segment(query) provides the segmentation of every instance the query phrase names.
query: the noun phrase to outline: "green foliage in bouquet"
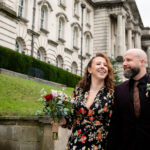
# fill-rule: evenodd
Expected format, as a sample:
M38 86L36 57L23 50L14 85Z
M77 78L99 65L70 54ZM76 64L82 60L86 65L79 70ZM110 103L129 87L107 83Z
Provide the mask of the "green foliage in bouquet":
M52 128L53 136L52 135L53 140L57 140L58 136L58 133L59 121L65 117L65 116L69 117L71 114L73 110L73 106L74 100L61 91L51 90L51 92L47 94L47 93L43 88L41 91L41 100L44 104L43 109L43 111L37 111L37 114L44 113L46 115L50 116L52 121L55 122L52 124Z
M72 110L72 106L74 102L74 100L70 97L61 91L52 90L50 91L52 92L47 94L44 90L43 88L41 91L41 99L44 103L43 112L46 114L44 115L48 115L56 122L58 122L66 116L69 116L70 115Z

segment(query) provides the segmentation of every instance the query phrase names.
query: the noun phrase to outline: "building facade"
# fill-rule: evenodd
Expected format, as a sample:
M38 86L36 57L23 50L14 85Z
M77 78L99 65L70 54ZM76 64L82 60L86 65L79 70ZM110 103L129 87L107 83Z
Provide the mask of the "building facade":
M144 28L135 0L59 0L0 0L0 45L7 47L24 54L29 55L46 62L55 65L75 74L82 75L85 67L89 59L97 52L104 52L110 57L115 58L119 61L122 60L123 53L130 48L143 48L150 59L150 28ZM148 60L148 67L150 67L150 60Z

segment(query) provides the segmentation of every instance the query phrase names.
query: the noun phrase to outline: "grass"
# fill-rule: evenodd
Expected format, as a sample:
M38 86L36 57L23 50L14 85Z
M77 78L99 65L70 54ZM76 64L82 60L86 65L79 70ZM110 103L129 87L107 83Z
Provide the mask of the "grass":
M40 92L43 87L48 93L49 93L51 89L59 90L63 90L60 88L54 87L49 85L33 81L20 78L6 75L2 74L0 74L0 116L34 116L36 111L38 110L42 110L43 106L43 103L39 101L38 101L40 97ZM64 91L67 95L71 95L73 91L73 88L68 88L67 86L64 90Z

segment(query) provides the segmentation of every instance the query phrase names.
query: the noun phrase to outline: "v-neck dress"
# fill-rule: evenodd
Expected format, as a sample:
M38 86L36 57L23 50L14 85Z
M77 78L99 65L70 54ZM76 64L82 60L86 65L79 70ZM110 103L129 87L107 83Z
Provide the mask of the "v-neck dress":
M75 104L74 105L73 112L71 117L67 118L67 126L71 128L72 128L72 133L70 137L67 145L66 150L103 150L105 149L106 141L109 129L110 121L112 113L113 93L113 91L106 88L100 89L95 98L93 103L89 109L85 106L87 100L88 94L88 92L82 92L84 91L80 88L79 88L74 91Z

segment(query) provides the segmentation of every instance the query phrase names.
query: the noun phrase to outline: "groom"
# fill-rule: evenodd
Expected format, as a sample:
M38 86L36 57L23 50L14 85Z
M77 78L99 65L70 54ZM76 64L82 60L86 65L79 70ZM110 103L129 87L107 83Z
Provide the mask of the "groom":
M114 111L112 119L111 129L110 136L110 142L108 148L108 150L150 150L150 89L149 91L150 85L150 76L146 73L146 69L147 57L144 51L140 49L131 49L127 51L126 52L124 56L123 66L124 70L124 76L129 79L116 87L115 90Z

